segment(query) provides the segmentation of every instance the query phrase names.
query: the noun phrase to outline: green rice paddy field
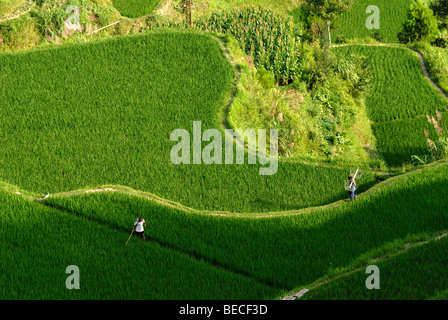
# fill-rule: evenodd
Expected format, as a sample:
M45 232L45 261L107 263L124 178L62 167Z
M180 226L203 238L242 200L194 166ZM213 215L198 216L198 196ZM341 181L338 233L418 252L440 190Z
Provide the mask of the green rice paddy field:
M39 297L78 298L195 298L202 299L254 297L261 299L277 298L296 288L306 286L320 279L331 277L341 271L365 267L371 260L402 250L409 243L427 240L448 230L446 207L448 197L447 188L438 187L447 184L448 168L447 163L436 163L425 168L385 181L351 205L333 206L313 212L298 212L294 215L265 218L242 218L191 213L182 209L169 207L126 193L102 192L69 196L52 196L45 200L43 205L6 192L1 192L1 232L5 245L1 247L3 275L2 299ZM72 264L79 266L83 276L83 290L69 291L65 289L63 269ZM136 215L143 215L148 223L147 242L132 238L129 245L125 245L129 232L129 224L133 222ZM433 283L419 294L420 298L432 298L443 285ZM135 295L135 282L141 282L141 277L132 277L132 273L143 274L149 286ZM391 282L389 290L381 295L382 298L394 298L401 282ZM434 259L443 265L439 251L428 251L427 261L432 264ZM16 234L15 230L25 224L29 226L29 232ZM142 253L137 260L133 258L135 249ZM421 281L417 283L408 285L418 291ZM357 288L361 298L367 289ZM20 281L33 276L33 282ZM404 257L403 268L409 263ZM32 267L33 275L27 272Z
M371 33L378 31L380 35L384 38L384 42L391 43L398 43L397 33L401 31L402 25L406 19L408 10L412 0L395 0L391 1L387 0L378 0L374 1L364 0L354 0L353 6L351 8L348 12L344 14L340 20L340 27L334 31L334 35L335 39L339 35L344 35L346 40L353 39L363 39L371 36ZM371 5L374 5L378 7L379 11L379 18L380 28L371 30L366 27L366 19L374 13L372 12L366 13L366 9Z
M420 156L428 146L424 131L425 127L433 140L437 138L437 134L433 125L428 122L427 116L436 117L436 110L442 114L442 126L446 127L448 100L437 91L424 76L420 63L416 54L409 49L394 47L350 45L350 46L335 48L336 52L347 55L353 54L362 55L368 58L370 62L373 81L372 87L366 99L366 103L370 119L373 121L373 127L377 142L377 146L387 163L392 166L398 166L403 163L410 163L412 155Z
M212 37L199 33L157 32L150 34L117 38L95 43L0 56L1 82L0 92L4 106L0 111L1 118L0 139L2 146L0 153L0 179L29 191L39 193L52 193L108 184L122 185L149 192L194 208L238 212L281 211L326 204L346 197L343 182L350 173L350 167L341 168L281 162L275 175L259 176L260 165L244 165L191 165L177 166L171 163L170 150L177 143L169 141L171 132L176 129L185 129L192 133L193 121L201 121L203 131L209 128L222 129L221 119L218 115L229 98L228 94L234 80L235 71L223 55L219 42ZM360 184L360 192L373 184L374 175L367 170ZM320 177L318 183L309 183L314 175Z
M448 238L445 236L438 240L434 240L427 244L419 245L400 255L387 259L376 264L382 271L380 285L380 290L362 290L363 284L366 280L366 274L365 269L359 270L345 277L335 280L328 284L317 288L304 295L304 299L316 299L320 300L331 299L371 299L383 300L392 298L401 300L414 299L412 300L429 298L434 299L447 297L446 290L448 278L447 270L448 260L447 254L448 250Z
M142 242L135 241L125 247L129 230L87 220L66 212L45 207L40 204L24 199L19 196L0 190L0 230L1 240L0 253L2 258L0 262L0 295L1 299L124 299L227 299L266 298L277 295L280 290L265 285L247 276L236 274L222 267L212 265L207 261L198 259L192 255L172 248L168 245L152 241ZM69 265L76 265L79 269L83 288L79 290L67 290L65 283L68 276L65 271ZM17 232L26 226L26 232Z
M223 44L215 37L205 33L162 30L143 34L0 55L0 263L0 299L276 299L305 288L311 289L302 299L442 299L447 297L448 163L443 160L385 179L363 166L356 202L348 204L344 182L357 164L333 165L280 160L277 174L271 176L259 176L260 165L245 165L173 165L168 157L175 143L169 140L172 130L185 129L191 133L193 121L202 121L202 132L213 127L223 132L223 120L237 74L235 69L223 53ZM417 56L409 49L378 46L348 46L331 49L342 55L365 55L370 61L373 84L365 100L380 152L389 167L399 167L426 149L425 128L434 140L437 133L426 117L439 111L446 127L448 101L425 79ZM409 0L377 2L381 12L381 33L387 42L394 42L409 5ZM365 37L366 1L355 1L353 8L342 19L342 26L335 34L344 34L347 39ZM123 16L136 17L149 14L158 1L114 1ZM373 263L381 268L381 290L371 291L365 288L365 267ZM126 244L135 216L143 216L147 222L146 242L134 237ZM81 276L81 290L66 290L66 269L69 265L79 266ZM231 4L214 1L212 8ZM49 193L48 199L39 199L43 193ZM18 232L25 224L28 232Z

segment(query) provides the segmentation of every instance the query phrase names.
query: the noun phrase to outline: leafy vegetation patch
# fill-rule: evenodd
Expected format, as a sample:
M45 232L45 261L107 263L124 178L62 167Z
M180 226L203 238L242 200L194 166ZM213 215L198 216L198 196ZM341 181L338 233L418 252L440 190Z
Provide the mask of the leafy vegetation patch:
M229 109L226 121L231 127L244 129L253 128L261 129L266 128L277 129L279 133L279 154L285 157L324 159L324 161L368 164L375 167L383 164L377 157L370 158L367 149L375 153L375 143L369 120L366 115L363 99L369 80L367 64L364 58L336 56L327 48L323 48L316 42L309 44L301 37L301 27L289 18L261 8L248 7L244 9L235 9L231 11L214 13L207 17L203 17L193 23L193 28L225 34L221 38L225 41L233 59L238 61L240 75L235 97ZM163 27L185 28L185 24L160 22L156 19L148 19L147 30Z
M13 19L4 21L0 23L0 51L13 51L32 48L36 46L43 45L58 44L65 41L71 42L92 40L93 32L95 28L100 28L118 20L121 16L116 9L112 7L109 0L99 1L77 0L27 0L18 10L17 16ZM72 19L77 10L67 10L71 6L79 7L79 24L77 30L69 30L65 24L69 19ZM99 32L102 36L121 33L120 27L103 29ZM29 12L28 14L20 16L20 12ZM122 24L126 25L125 20Z
M113 0L113 4L120 12L124 16L132 18L137 18L148 14L152 12L153 10L158 4L161 0Z

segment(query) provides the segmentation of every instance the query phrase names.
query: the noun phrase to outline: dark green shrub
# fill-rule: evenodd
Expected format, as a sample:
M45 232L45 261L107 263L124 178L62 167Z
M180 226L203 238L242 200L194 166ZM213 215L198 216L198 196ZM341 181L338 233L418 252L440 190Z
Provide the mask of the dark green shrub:
M335 41L335 42L339 44L343 44L346 43L346 40L344 35L340 34L341 35L337 35Z
M383 42L384 41L384 37L381 35L379 31L374 31L376 32L372 32L371 35L372 38L380 42Z
M439 18L446 19L448 18L448 0L436 0L434 5L433 9L435 13Z
M398 38L401 43L409 43L428 39L432 37L436 32L438 28L438 24L437 19L434 15L433 11L421 2L416 2L411 4L410 9L408 13L407 21L404 23L403 28L398 34Z
M448 39L444 38L437 38L432 42L431 43L432 45L438 47L443 48L447 48L448 46Z

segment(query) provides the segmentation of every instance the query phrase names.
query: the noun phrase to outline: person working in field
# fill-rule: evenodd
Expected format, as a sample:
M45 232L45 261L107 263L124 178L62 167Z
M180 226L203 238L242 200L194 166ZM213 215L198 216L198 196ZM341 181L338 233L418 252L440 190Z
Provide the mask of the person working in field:
M355 193L356 187L356 183L354 179L350 176L349 175L350 186L349 184L349 189L350 201L351 201L355 200L356 196Z
M145 220L141 217L139 217L139 218L135 220L132 231L134 232L134 228L137 236L138 237L143 238L143 240L146 240L144 232L144 228L146 228L146 224Z

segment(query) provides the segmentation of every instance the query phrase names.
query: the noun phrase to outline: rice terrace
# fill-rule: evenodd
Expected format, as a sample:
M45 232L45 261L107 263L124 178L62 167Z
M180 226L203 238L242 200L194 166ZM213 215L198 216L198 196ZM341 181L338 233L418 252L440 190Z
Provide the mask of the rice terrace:
M0 300L435 300L448 300L448 0L49 0L0 0Z

